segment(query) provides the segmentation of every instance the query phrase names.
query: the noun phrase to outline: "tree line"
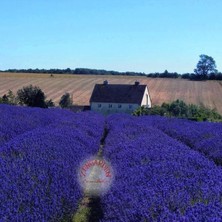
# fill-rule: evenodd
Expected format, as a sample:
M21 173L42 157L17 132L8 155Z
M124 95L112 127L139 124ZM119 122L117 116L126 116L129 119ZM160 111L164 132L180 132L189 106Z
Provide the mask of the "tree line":
M10 69L2 71L2 69L0 72L20 73L30 73L49 74L72 74L91 75L119 75L136 76L146 76L146 74L145 73L137 72L124 72L112 71L96 69L83 68L79 68L73 69L68 68L66 69Z
M51 74L51 77L53 77L53 74L70 74L91 75L116 75L137 76L144 76L154 78L179 78L193 80L222 80L222 73L217 71L216 67L216 63L214 59L210 56L202 54L195 68L193 73L189 73L179 74L176 72L169 72L166 70L162 73L157 72L148 74L140 72L125 72L111 71L96 69L83 68L69 69L71 68L63 69L10 69L3 71L5 72L16 73L42 73Z

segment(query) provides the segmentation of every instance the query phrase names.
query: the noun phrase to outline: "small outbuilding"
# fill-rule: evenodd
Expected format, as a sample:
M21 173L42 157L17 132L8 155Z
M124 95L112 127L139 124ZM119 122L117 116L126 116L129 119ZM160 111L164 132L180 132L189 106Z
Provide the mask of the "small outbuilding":
M107 80L102 84L96 84L93 90L90 100L90 106L91 110L105 114L114 113L124 112L127 113L131 113L141 106L144 106L148 108L151 108L151 100L149 92L147 85L141 85L137 80L134 85L122 84L109 84Z

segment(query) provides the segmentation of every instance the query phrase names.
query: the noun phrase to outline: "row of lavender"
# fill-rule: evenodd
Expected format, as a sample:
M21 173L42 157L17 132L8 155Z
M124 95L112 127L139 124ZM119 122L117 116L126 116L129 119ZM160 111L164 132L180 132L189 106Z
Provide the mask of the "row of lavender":
M0 217L1 221L60 221L70 217L75 210L82 195L77 179L77 169L83 159L88 157L97 153L104 126L104 118L98 115L91 113L74 114L70 112L56 109L45 110L34 108L10 107L12 106L1 105L0 110L1 114L0 125L1 140L0 155Z
M210 159L212 159L217 165L222 165L222 123L199 122L195 122L187 120L172 118L165 118L157 116L156 117L149 116L145 117L142 117L143 120L161 130L171 137L172 137L184 143L193 149L198 151L202 153Z
M55 110L51 109L32 108L24 107L11 106L7 105L2 105L1 103L0 108L0 146L11 139L16 137L21 134L34 129L42 126L43 127L56 122L61 121L62 116L67 118L67 119L72 116L72 113L67 113L66 111L60 110L59 112L55 112Z
M111 162L115 172L115 179L110 190L102 199L102 204L104 212L104 218L100 221L199 221L221 221L222 215L222 170L211 161L198 152L192 150L187 146L173 139L157 129L150 126L152 119L130 117L126 115L115 115L108 117L109 134L106 140L106 145L104 151L105 157Z

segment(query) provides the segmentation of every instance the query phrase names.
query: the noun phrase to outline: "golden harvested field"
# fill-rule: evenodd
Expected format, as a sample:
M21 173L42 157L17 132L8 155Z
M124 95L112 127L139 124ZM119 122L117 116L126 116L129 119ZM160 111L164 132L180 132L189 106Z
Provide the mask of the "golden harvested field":
M15 73L17 74L9 73L0 73L0 96L1 96L11 90L15 93L19 89L30 84L38 86L44 91L48 99L52 99L57 105L60 98L65 92L69 92L73 97L74 103L80 105L88 105L93 88L96 83L103 83L104 80L108 80L109 83L118 84L118 83L125 84L133 84L137 80L142 84L147 84L149 89L153 105L159 105L165 102L169 102L178 99L184 100L187 103L191 103L199 105L203 105L210 108L216 108L222 115L222 81L192 81L180 79L146 78L147 77L115 76L81 75L54 75L54 77L50 77L50 74L37 74Z

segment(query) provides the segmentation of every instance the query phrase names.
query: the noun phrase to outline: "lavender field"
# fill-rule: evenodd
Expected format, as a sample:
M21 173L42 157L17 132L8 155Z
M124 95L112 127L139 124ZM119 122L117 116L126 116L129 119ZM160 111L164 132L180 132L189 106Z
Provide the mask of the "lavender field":
M1 125L0 132L0 139L1 143L0 154L0 221L63 221L70 217L75 210L78 202L82 195L77 179L77 169L83 157L89 156L97 152L101 137L103 132L104 118L95 114L88 113L76 114L66 111L60 110L48 110L36 108L27 108L6 106L0 105L0 121Z
M113 168L115 177L109 191L100 197L100 205L102 212L97 221L133 221L222 221L222 136L222 123L193 122L179 119L168 119L163 117L153 116L136 117L122 114L117 114L104 117L93 112L73 113L67 110L55 109L49 109L29 108L0 105L0 221L71 221L84 194L78 182L77 175L78 167L83 160L98 153L104 131L108 132L104 142L102 155L109 161Z

